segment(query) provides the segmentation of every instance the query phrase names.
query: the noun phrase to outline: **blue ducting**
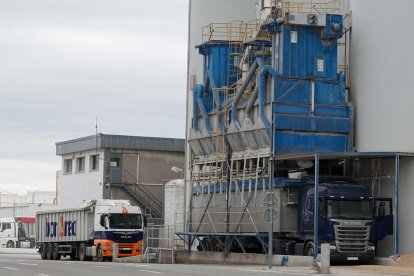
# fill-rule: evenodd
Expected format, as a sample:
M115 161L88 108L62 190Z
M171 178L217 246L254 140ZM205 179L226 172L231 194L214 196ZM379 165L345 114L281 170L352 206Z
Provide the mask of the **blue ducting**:
M193 92L193 128L194 132L198 133L199 132L198 119L198 110L197 97L198 89L199 91L201 85L195 85Z
M203 93L207 94L210 86L212 88L214 101L216 110L218 113L220 110L220 97L218 91L214 88L218 88L215 83L213 75L210 70L207 70L207 71L204 83ZM225 129L224 128L220 117L218 121L219 123L219 129L221 130Z
M264 114L265 90L265 83L266 79L265 78L266 74L270 74L276 82L277 74L274 68L269 65L265 65L258 75L257 79L259 80L259 117L267 130L271 129L270 128L269 122L267 120Z
M235 124L236 122L237 124L237 105L241 98L247 86L250 82L253 77L255 72L258 67L261 69L264 67L263 61L259 56L255 61L251 67L245 80L239 89L234 99L233 98L232 106L231 123Z
M255 102L258 94L259 88L258 83L257 83L249 100L247 105L245 109L245 119L249 119L251 121L250 113L252 108L253 108Z
M197 96L197 102L201 112L204 122L205 129L206 129L209 134L211 134L213 131L209 123L209 119L208 114L204 105L202 97L203 90L203 86L200 84L196 84L194 89L195 93ZM197 125L198 127L198 122Z

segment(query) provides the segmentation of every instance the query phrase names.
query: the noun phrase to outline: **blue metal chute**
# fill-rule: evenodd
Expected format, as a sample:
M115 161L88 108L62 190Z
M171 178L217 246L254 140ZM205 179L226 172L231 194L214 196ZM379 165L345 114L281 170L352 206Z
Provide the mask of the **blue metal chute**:
M218 114L220 112L221 104L219 92L217 90L217 86L212 73L210 70L207 70L204 83L203 94L207 94L211 87L211 89L213 94L215 110ZM219 114L218 123L218 127L221 132L224 128L221 117Z
M248 147L247 143L243 142L244 138L240 130L240 125L238 119L238 110L237 106L241 98L247 87L253 79L257 69L262 69L264 65L263 66L263 61L259 56L254 62L251 67L243 83L238 90L238 91L232 102L231 107L231 119L229 127L227 131L227 138L230 145L233 151L240 151L244 150Z
M270 147L270 125L265 115L265 97L266 79L266 75L270 75L275 83L277 78L277 73L274 68L269 65L265 65L260 72L257 77L257 82L259 86L259 94L258 92L259 104L258 117L253 128L254 136L258 147L261 148ZM276 87L276 85L273 86Z
M204 150L200 139L201 139L201 133L199 128L198 115L198 94L202 89L202 85L198 84L194 86L193 99L193 127L190 133L189 140L189 144L193 152L197 154L198 155L205 155L206 151ZM200 108L204 114L205 116L206 112L203 104ZM208 116L204 117L203 115L203 119L207 117L207 125L211 130L211 127L209 127L208 120ZM204 120L204 124L206 127L206 120Z
M197 97L197 102L201 112L204 122L204 126L206 130L209 134L212 134L213 131L210 125L209 121L209 117L206 109L203 102L202 96L203 90L203 86L199 84L198 83L195 87L195 89Z

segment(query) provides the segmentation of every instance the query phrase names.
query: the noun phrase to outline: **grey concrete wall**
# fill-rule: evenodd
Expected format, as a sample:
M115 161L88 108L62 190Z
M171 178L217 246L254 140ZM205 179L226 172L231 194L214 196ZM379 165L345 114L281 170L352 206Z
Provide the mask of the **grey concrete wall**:
M179 168L183 168L184 164L184 153L170 152L143 151L142 151L140 153L139 176L139 181L142 183L152 183L163 184L167 181L174 179L180 178L180 174L179 174L170 170L174 166Z
M149 190L160 202L164 202L164 183L169 180L181 177L180 175L175 172L171 171L171 167L175 166L181 168L184 166L184 152L178 152L152 151L128 150L107 150L105 156L105 175L108 175L108 165L109 167L108 153L122 153L122 166L128 173L124 173L124 182L130 184L134 184L137 180ZM111 187L111 198L120 199L128 199L132 202L134 202L122 188L114 186L116 187ZM104 198L108 198L108 187L104 185L103 190Z
M351 0L352 18L351 61L351 88L355 100L356 112L356 146L359 151L414 151L414 144L411 139L414 135L414 129L412 121L414 117L414 109L412 105L414 98L413 88L414 84L414 52L412 48L414 44L412 12L414 8L414 1L408 0L391 1L383 0Z
M198 264L221 264L244 265L267 265L267 254L239 253L229 253L227 257L223 253L219 252L205 252L195 251L188 253L188 251L176 251L175 258L175 263ZM302 256L298 256L290 255L288 257L288 261L283 264L292 267L313 267L313 257ZM276 266L281 264L282 255L274 255L273 257L272 264ZM164 260L169 261L169 259L167 258Z
M414 136L414 129L413 125L414 113L412 106L414 99L413 89L414 85L414 53L412 49L414 44L412 12L414 8L414 1L402 0L396 2L384 0L351 0L352 17L351 56L351 88L356 109L356 146L358 151L401 151L414 152L414 144L412 140ZM414 219L411 212L414 208L414 160L403 159L401 163L400 204L400 245L401 253L414 252L414 241L412 237L412 230L414 226ZM384 255L393 253L393 242L388 238L380 244L384 249ZM386 196L394 196L394 190L388 186L383 192Z

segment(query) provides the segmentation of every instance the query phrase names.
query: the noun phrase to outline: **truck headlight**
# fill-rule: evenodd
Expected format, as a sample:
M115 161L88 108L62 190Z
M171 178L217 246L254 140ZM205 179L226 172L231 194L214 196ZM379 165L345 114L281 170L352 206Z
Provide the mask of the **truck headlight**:
M375 250L375 246L368 246L368 250L370 251L374 251Z
M334 245L330 245L330 250L336 250L336 246Z

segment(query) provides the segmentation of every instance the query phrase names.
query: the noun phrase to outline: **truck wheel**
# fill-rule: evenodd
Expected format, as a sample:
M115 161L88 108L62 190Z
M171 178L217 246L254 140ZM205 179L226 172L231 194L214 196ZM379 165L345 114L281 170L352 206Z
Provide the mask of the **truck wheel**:
M106 260L107 259L103 256L103 252L102 247L101 245L98 245L96 252L97 261L100 262L102 262Z
M313 258L314 252L314 245L313 241L309 241L308 243L307 241L304 251L304 255L307 256L312 256Z
M47 243L46 246L46 259L48 260L52 260L52 245L51 243Z
M82 242L79 246L79 250L78 255L80 261L86 261L86 245L83 243Z
M9 240L6 245L7 248L14 248L15 246L14 242L10 240Z
M40 246L39 250L41 258L42 259L44 260L47 259L46 252L46 247L44 243L43 242Z
M60 260L61 256L61 254L59 252L59 245L57 243L53 243L52 248L52 259L55 260Z
M224 249L221 244L219 239L218 238L214 238L211 243L211 251L218 252L223 252L224 250Z

